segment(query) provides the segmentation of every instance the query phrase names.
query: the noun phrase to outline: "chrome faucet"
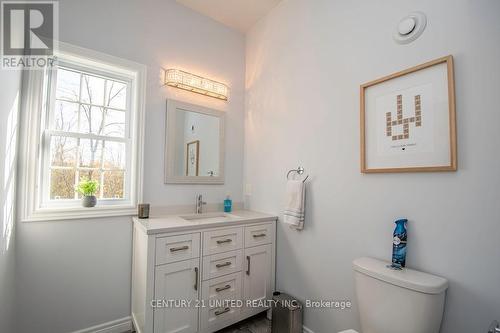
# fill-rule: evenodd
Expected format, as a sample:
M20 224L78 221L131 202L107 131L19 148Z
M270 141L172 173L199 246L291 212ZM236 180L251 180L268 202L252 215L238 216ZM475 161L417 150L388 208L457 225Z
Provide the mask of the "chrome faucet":
M203 209L203 205L206 205L206 202L204 202L201 194L198 194L196 200L196 214L202 214Z

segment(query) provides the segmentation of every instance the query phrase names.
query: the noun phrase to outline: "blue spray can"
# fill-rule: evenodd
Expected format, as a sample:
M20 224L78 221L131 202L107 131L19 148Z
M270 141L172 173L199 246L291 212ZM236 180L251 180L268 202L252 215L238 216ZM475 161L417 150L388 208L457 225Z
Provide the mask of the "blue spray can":
M408 220L406 219L399 219L395 221L396 225L393 235L393 245L392 262L392 266L396 268L400 268L405 267L406 256L407 236L406 224Z

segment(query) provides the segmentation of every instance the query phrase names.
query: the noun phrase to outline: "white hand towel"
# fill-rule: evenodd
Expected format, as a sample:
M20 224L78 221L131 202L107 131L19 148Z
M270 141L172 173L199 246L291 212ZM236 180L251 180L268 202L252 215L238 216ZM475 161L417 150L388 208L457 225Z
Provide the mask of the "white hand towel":
M289 224L291 228L299 230L303 229L305 213L305 183L300 180L288 180L286 188L286 201L283 222Z

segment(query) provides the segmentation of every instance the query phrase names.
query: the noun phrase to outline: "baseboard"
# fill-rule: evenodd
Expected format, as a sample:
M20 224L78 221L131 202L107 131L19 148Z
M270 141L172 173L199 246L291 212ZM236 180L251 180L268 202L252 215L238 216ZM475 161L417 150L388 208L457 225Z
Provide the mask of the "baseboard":
M132 312L132 326L131 331L132 331L136 333L142 333L142 332L139 325L135 315Z
M313 331L305 326L303 326L303 333L314 333Z
M127 317L112 321L80 330L71 333L122 333L127 332L132 330L132 321L131 317Z

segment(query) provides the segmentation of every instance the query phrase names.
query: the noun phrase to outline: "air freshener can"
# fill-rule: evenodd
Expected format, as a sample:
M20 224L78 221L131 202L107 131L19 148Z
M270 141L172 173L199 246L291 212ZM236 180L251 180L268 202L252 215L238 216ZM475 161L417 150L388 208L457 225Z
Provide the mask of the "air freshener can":
M394 267L405 267L406 259L407 234L406 224L408 220L406 219L399 219L395 221L396 225L393 235L393 244L392 263Z

